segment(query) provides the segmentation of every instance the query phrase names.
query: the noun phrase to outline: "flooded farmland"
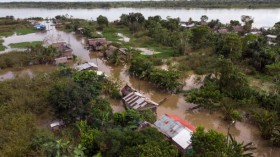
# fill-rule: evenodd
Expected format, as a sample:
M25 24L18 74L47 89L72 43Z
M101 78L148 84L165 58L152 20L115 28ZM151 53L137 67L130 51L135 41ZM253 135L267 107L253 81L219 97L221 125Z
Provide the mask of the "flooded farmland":
M132 86L156 102L166 99L164 103L159 106L157 112L159 117L166 113L171 114L175 114L185 119L196 126L203 126L207 129L214 129L225 134L227 133L228 124L223 121L223 116L219 113L210 113L205 111L195 112L188 112L187 110L196 105L186 102L182 94L169 94L154 87L153 85L146 81L137 79L129 75L127 71L130 65L114 66L109 66L103 58L102 60L102 54L98 52L91 52L85 49L85 40L84 38L73 33L68 33L58 30L52 26L48 25L48 31L34 33L26 35L14 35L3 39L4 41L4 46L8 47L5 51L0 53L6 53L12 50L12 49L7 46L12 43L31 41L42 41L46 44L53 42L64 41L71 45L74 54L83 61L89 61L93 62L97 65L99 70L112 77L122 80L123 85L127 84ZM230 132L238 141L251 142L257 147L255 154L257 156L278 156L280 153L280 149L276 148L268 147L268 142L261 139L260 133L255 126L242 122L238 122L233 126L231 127ZM0 71L0 80L11 79L21 74L26 75L27 73L31 78L36 71L48 71L56 67L48 65L50 66L31 66L32 68L28 68L17 72L11 71ZM185 90L196 88L202 85L198 82L204 77L202 76L191 75L185 80L186 84L184 88ZM114 111L122 111L123 109L120 101L113 101L113 106Z

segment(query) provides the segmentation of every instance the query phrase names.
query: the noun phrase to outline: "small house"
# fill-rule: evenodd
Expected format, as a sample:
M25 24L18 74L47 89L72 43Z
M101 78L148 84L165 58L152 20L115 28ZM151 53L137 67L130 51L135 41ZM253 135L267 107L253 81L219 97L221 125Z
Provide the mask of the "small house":
M56 48L56 49L62 53L62 57L72 58L73 57L72 53L73 51L70 46L71 45L69 45L65 42L56 42L58 43L53 43L52 46Z
M127 96L128 94L132 92L136 92L136 90L128 85L125 85L124 88L122 88L121 92L123 97Z
M46 26L42 24L37 24L33 27L37 30L45 30L46 28Z
M232 26L234 32L241 33L245 32L244 31L243 27L238 25L236 26Z
M166 114L161 117L161 118L157 120L154 124L158 130L168 137L179 149L181 152L186 153L191 147L191 137L196 128L192 125L184 120L178 116L176 115Z
M112 45L110 45L105 52L104 56L108 59L109 59L114 55L112 54L116 53L118 54L118 58L119 57L122 59L126 59L126 54L127 56L126 49L124 48L118 48Z
M67 63L67 57L58 57L60 58L55 58L55 63L56 65L61 64Z
M108 43L106 39L104 38L95 38L91 39L88 39L88 45L89 49L94 51L98 51L102 50L103 47L108 45Z
M88 62L81 64L74 67L75 69L79 71L90 70L98 70L98 67L95 63L91 62Z
M276 45L276 41L277 37L278 36L269 34L267 36L266 34L267 41L268 39L268 44L271 45Z
M227 34L228 33L228 29L224 28L221 28L217 30L217 33L223 35Z
M133 109L140 111L147 110L151 110L155 113L158 106L158 104L154 102L142 94L138 92L132 91L134 92L132 92L128 94L122 99L125 106L125 107Z

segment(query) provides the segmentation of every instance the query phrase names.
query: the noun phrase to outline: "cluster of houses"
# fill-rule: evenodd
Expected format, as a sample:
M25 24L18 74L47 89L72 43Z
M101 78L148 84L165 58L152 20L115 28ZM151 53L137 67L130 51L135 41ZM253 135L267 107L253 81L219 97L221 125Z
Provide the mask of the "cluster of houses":
M149 124L150 127L155 127L163 134L183 153L190 153L192 149L191 146L191 134L195 131L195 127L190 124L181 118L175 115L165 114L160 118L153 124ZM128 85L126 85L121 89L121 93L123 97L122 100L124 107L127 108L133 109L140 112L146 110L151 110L155 115L157 112L157 107L160 105ZM119 48L113 45L112 46L112 42L108 41L104 38L94 38L90 39L87 39L87 49L94 51L100 51L105 49L104 53L104 57L108 59L114 55L114 53L118 53L118 56L122 59L126 59L127 55L127 50L124 48ZM66 42L58 42L51 45L61 52L62 56L54 60L56 64L66 63L68 59L71 59L73 50L71 48ZM91 62L86 62L86 63L75 65L72 67L78 71L92 70L96 71L98 75L106 75L102 72L98 71L98 67L95 63ZM56 130L65 124L60 120L56 120L50 124L51 130ZM83 29L79 27L78 31L82 34L83 33ZM59 26L60 24L59 19L54 23Z
M150 124L151 127L155 127L156 128L162 133L171 141L177 146L181 153L185 154L192 154L191 138L192 134L195 130L195 127L178 116L176 115L166 114L160 117L154 124ZM131 87L127 85L125 85L121 91L123 97L122 99L124 106L124 107L136 110L140 112L144 110L150 110L154 113L156 114L157 106L158 108L159 104L153 101Z
M118 57L122 60L124 60L126 59L128 54L127 53L127 49L125 48L119 48L113 45L111 41L107 41L106 38L93 38L91 39L87 39L87 46L88 50L95 51L100 51L105 49L104 53L104 57L107 59L109 59L115 54L113 53L117 53Z
M246 32L243 25L235 25L227 24L223 26L222 26L218 24L211 30L221 35L225 35L230 32L235 32L239 34L240 35L246 35L244 36L251 34L258 35L265 34L264 32L271 28L265 27L259 28L253 28ZM183 27L187 29L190 29L199 26L208 26L209 23L205 21L198 22L192 21L189 21L185 22L180 22L180 25ZM276 41L277 35L269 34L265 35L265 36L267 39L269 45L276 45Z

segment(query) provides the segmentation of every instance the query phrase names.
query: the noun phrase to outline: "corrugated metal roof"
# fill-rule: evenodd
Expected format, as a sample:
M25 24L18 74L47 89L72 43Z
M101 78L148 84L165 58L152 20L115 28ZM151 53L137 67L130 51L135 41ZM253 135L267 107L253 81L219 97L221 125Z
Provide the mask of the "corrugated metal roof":
M181 147L184 149L185 149L191 144L191 140L192 132L191 132L186 129L182 129L177 135L172 138L172 140L176 143Z
M171 138L177 144L184 149L186 149L191 143L191 135L192 133L195 129L196 128L179 117L175 115L171 115L165 114L167 115L164 115L154 123L157 128L166 135Z
M79 71L85 70L93 68L98 68L98 67L95 63L91 62L89 62L87 63L81 64L76 66L75 69Z
M134 109L139 110L142 108L144 108L146 105L151 104L157 106L158 106L158 104L145 97L145 96L138 92L132 92L130 93L123 98L123 99L129 107Z
M182 125L178 122L174 120L166 115L163 115L160 119L155 122L155 125L165 134L169 137L172 138L178 134L183 128L184 130L184 126Z
M183 119L176 115L168 114L166 114L167 116L180 123L187 128L192 131L195 131L196 128L194 126L187 122Z

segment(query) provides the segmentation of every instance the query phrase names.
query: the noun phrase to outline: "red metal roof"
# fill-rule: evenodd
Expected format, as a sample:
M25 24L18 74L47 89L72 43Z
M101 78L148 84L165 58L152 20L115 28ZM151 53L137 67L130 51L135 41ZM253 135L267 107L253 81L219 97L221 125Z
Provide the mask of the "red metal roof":
M165 115L175 120L176 121L177 121L183 125L187 128L193 131L197 130L196 129L194 126L184 120L178 116L176 115L167 114Z

